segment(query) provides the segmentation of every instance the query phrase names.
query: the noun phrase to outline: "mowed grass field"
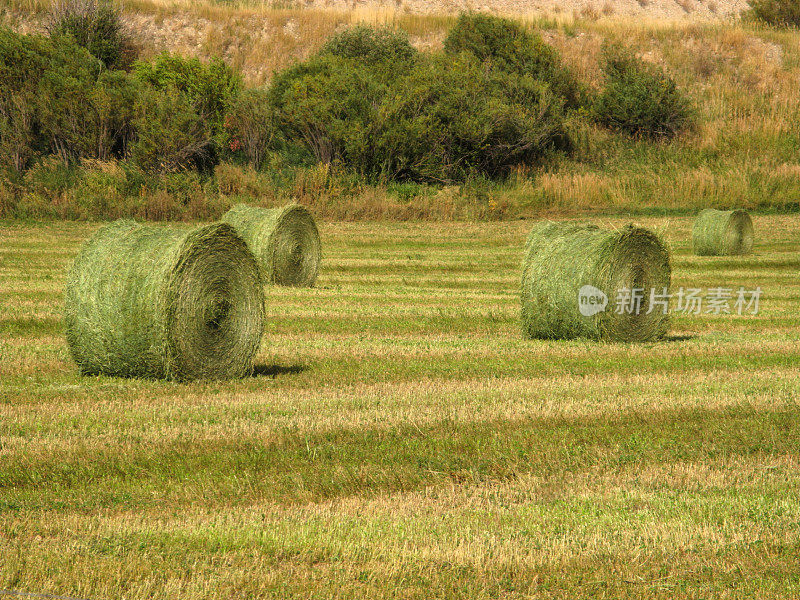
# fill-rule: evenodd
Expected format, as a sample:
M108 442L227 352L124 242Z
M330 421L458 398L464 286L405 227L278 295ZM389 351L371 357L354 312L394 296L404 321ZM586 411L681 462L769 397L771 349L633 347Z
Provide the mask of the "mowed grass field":
M0 225L0 588L94 599L375 598L799 598L800 586L800 216L755 216L756 253L744 258L702 258L690 256L690 218L637 220L664 231L674 253L673 286L763 288L759 315L677 315L669 340L638 345L522 339L518 295L521 250L531 222L476 224L323 224L324 262L316 289L268 289L268 324L254 377L239 381L186 384L80 376L68 355L60 316L66 269L79 247L98 225L66 223ZM600 224L623 225L622 219L595 219Z

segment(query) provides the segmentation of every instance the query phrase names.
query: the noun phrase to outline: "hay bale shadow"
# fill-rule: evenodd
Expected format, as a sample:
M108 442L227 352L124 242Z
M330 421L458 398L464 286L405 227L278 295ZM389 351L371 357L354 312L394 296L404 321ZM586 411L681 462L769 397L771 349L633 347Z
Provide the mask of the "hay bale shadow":
M299 365L285 366L260 364L253 367L253 377L266 377L275 378L282 375L292 375L304 372L308 367L304 365Z

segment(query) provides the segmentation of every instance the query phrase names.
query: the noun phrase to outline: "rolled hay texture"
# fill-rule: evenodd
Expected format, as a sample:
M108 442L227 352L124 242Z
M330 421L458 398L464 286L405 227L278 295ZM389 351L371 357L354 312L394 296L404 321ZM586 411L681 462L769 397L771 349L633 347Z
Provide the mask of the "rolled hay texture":
M669 315L658 305L647 315L650 305L650 290L655 289L657 295L669 288L671 280L670 253L660 237L649 230L629 225L620 230L605 230L593 225L543 222L534 226L528 238L522 272L522 319L524 332L529 338L552 339L585 338L612 341L646 341L661 338L667 333ZM595 288L607 297L605 309L587 316L582 313L580 297L586 285ZM623 290L644 289L639 311L617 313L617 296Z
M314 219L308 210L297 204L291 204L277 209L267 209L240 204L233 207L222 217L222 221L231 224L247 244L262 268L262 276L265 282L285 286L312 287L317 279L321 253L321 244L319 234Z
M83 247L70 270L65 295L65 316L66 336L72 356L83 373L184 380L233 378L249 374L264 329L264 292L257 263L244 242L228 224L216 224L187 231L140 225L132 221L121 220L101 228Z
M751 253L753 245L753 224L751 218L747 212L743 210L722 211L713 209L705 209L699 213L694 223L692 231L693 246L695 254L702 256L742 255Z

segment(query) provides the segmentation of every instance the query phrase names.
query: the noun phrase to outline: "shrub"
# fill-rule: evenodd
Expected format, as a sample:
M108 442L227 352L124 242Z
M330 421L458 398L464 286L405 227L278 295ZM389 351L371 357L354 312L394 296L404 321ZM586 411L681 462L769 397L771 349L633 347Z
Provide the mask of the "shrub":
M745 13L745 16L774 26L783 27L800 27L800 0L752 0L750 3L750 10Z
M234 102L225 120L225 129L227 136L227 147L230 152L241 153L254 168L258 169L263 166L268 156L275 134L275 124L272 110L269 104L268 91L260 89L254 89L243 92Z
M555 94L563 98L566 105L571 108L582 106L586 101L586 92L568 69L563 66L557 50L544 42L538 34L525 31L519 24L511 20L484 14L462 13L448 33L444 43L445 51L451 54L467 52L497 69L509 73L529 76L547 83Z
M36 154L35 148L36 136L34 130L34 124L35 112L32 105L33 98L25 94L8 94L0 106L0 165L9 166L17 171L24 171Z
M377 28L364 25L359 25L349 28L331 37L321 48L320 53L342 58L358 60L374 66L378 63L387 63L395 68L404 63L408 63L416 56L417 52L410 43L407 35L403 32L388 28Z
M359 25L347 29L331 37L316 54L307 61L288 68L276 75L268 94L276 131L276 141L288 155L297 155L297 148L301 148L317 161L325 163L340 161L347 165L361 167L371 150L370 143L366 136L375 114L390 85L409 70L418 54L404 33L390 28L379 28Z
M550 92L547 86L531 78L511 74L487 72L477 60L465 54L456 58L440 55L418 63L408 76L398 81L380 110L369 136L375 146L368 154L364 170L390 179L429 182L461 181L473 174L492 177L505 175L514 165L538 163L554 150L569 150L570 144L564 129L560 102Z
M8 95L31 87L35 88L40 78L48 66L49 57L56 51L53 41L41 36L20 34L5 28L0 28L0 97L4 98Z
M291 67L276 75L269 93L270 104L274 113L276 128L285 144L303 146L317 161L327 163L337 160L352 164L360 162L361 158L368 150L366 132L373 118L376 107L386 93L386 86L378 81L368 67L352 60L329 55L320 55L306 62Z
M38 80L36 109L40 130L53 152L59 155L65 163L93 152L97 122L88 107L91 102L98 75L102 68L101 62L69 37L53 38L53 45L46 55L48 64Z
M48 38L0 31L0 145L11 166L18 170L24 170L36 156L50 151L57 153L65 162L84 157L105 159L122 154L129 134L137 86L124 72L106 71L100 62L70 37Z
M38 110L41 130L47 136L52 150L65 161L87 158L106 159L123 156L131 131L135 105L140 89L125 72L119 71L102 71L99 75L95 60L88 53L81 56L80 52L70 52L59 56L64 62L55 59L40 81L40 92Z
M671 137L691 126L694 114L691 102L677 87L675 83L666 73L626 52L616 48L606 50L604 69L606 86L594 101L593 112L598 122L610 128L623 131L632 135L652 138Z
M104 63L106 67L124 66L130 59L129 55L132 45L122 23L120 11L107 0L58 0L52 4L46 28L51 37L72 36L78 44Z
M33 158L42 151L43 142L38 130L38 114L36 110L39 80L47 68L48 60L55 50L51 41L41 36L30 36L18 34L7 29L0 29L0 160L4 166L9 166L20 172L27 168Z
M142 169L152 172L166 172L192 168L209 172L217 164L221 146L227 138L224 126L226 115L241 90L241 77L217 57L206 64L195 58L185 58L164 53L150 63L138 61L134 68L135 77L150 90L142 94L136 122L137 139L132 148L132 160Z
M172 172L190 168L209 170L217 161L217 155L211 131L203 116L199 114L186 95L174 87L169 87L163 90L145 90L137 101L135 122L136 138L131 147L131 159L134 165L147 172Z
M165 53L155 58L152 62L137 62L134 68L136 78L157 90L166 90L171 89L183 94L202 119L207 122L213 135L222 134L225 115L240 91L242 84L240 75L218 58L214 58L206 64L195 58L186 58Z
M555 149L569 149L569 140L564 130L561 101L553 96L546 85L530 76L486 69L479 60L465 53L454 57L445 54L417 58L407 72L393 81L387 81L373 71L372 64L322 53L277 75L268 94L277 132L284 147L302 146L320 163L336 162L371 179L429 182L461 181L474 172L484 176L502 176L514 165L536 163Z

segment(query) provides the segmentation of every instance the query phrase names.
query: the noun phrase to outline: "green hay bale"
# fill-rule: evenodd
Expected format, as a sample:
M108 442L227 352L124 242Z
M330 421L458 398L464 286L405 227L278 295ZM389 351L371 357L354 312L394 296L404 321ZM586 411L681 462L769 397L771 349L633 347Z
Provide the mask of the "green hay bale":
M544 222L534 226L528 238L522 273L522 319L524 332L529 338L560 339L585 338L614 341L645 341L663 337L667 331L669 318L657 304L648 315L651 288L660 294L671 285L670 253L659 236L648 230L630 225L620 230L605 230L592 225ZM582 314L580 294L584 286L592 286L606 295L608 303L604 310L588 316ZM619 290L644 288L640 312L616 314L616 301Z
M314 285L317 277L321 252L321 245L318 230L313 218L307 209L297 204L291 204L277 209L267 209L240 204L233 207L222 217L222 221L231 224L246 242L261 266L263 278L266 282L287 286L310 287Z
M264 325L264 293L257 264L244 242L228 224L216 224L187 231L140 225L131 221L121 220L100 229L83 247L70 270L65 295L66 337L73 357L83 373L184 380L233 378L249 374L260 343Z
M743 210L722 211L713 209L705 209L699 213L694 223L692 231L693 246L695 254L702 256L740 255L748 254L752 251L753 241L753 224L751 218L747 212Z

